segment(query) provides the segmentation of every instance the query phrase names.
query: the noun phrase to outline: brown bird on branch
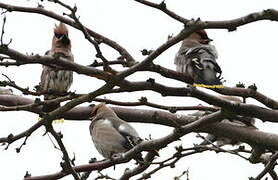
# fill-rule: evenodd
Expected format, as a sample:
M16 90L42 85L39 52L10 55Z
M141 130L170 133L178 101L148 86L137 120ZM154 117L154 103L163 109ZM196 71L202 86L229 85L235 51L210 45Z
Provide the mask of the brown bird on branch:
M97 150L103 157L108 158L112 158L112 156L121 153L123 153L131 149L138 144L143 141L139 136L135 129L129 124L123 120L118 117L114 111L103 103L93 106L91 117L92 121L90 125L90 133L95 146ZM142 154L140 153L135 156L135 160L143 161Z
M43 70L41 76L41 81L39 86L40 90L44 91L48 91L50 94L44 96L44 100L49 100L54 99L58 97L57 95L51 95L51 93L58 93L63 94L61 93L66 93L70 87L73 81L73 72L71 71L63 70L59 70L53 66L47 66L43 65ZM59 25L55 25L54 31L54 35L52 41L52 46L51 50L47 51L46 54L47 55L54 57L61 58L61 59L73 62L74 60L73 53L72 55L71 48L71 40L69 39L68 30L65 24L61 23ZM43 111L46 112L50 112L54 110L60 106L60 104L58 103L51 103L51 104L43 106Z
M222 72L220 67L217 63L216 60L218 56L215 47L212 45L210 45L210 41L213 41L208 36L205 30L200 30L193 33L185 39L184 39L180 48L175 58L174 62L176 65L176 70L179 72L185 73L192 78L195 84L208 85L222 85L221 78L221 74Z

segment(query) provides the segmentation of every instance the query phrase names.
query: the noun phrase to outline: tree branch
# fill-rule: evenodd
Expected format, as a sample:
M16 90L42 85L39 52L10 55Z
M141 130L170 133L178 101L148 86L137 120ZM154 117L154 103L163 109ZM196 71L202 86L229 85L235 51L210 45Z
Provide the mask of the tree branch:
M136 82L122 81L120 88L116 89L112 89L114 93L127 92L131 92L149 90L160 93L163 96L175 96L190 97L194 97L199 99L209 104L214 105L218 107L224 108L228 110L232 113L240 115L245 116L255 117L260 119L263 121L278 122L278 110L272 110L254 105L250 104L240 103L234 103L229 101L209 94L199 90L193 87L186 88L182 88L168 87L153 81L149 82Z
M261 180L265 174L266 174L272 170L273 170L273 169L278 158L278 152L277 152L270 158L269 162L268 162L263 170L254 180Z
M184 24L186 24L189 20L186 19L178 15L172 11L168 9L167 10L166 4L163 0L160 4L153 3L149 1L143 0L135 0L135 1L143 4L154 8L157 9L161 10L163 12L174 19Z
M189 124L182 126L178 129L174 129L174 131L165 137L154 140L146 141L142 142L136 146L119 157L113 158L112 163L118 164L121 163L126 162L133 158L134 158L134 156L142 151L147 151L164 148L168 144L177 140L184 135L193 131L203 126L220 120L224 117L221 112L216 112L214 113L209 115ZM64 173L59 172L61 173L56 173L54 174L37 177L28 177L24 179L26 180L30 180L39 179L41 180L53 178L55 174L55 179L63 177L63 176L68 174L68 172L62 172ZM90 171L95 170L96 166L90 166L88 165L86 170L78 167L74 167L75 172L79 172ZM105 165L112 165L112 164L108 162L112 160L108 160L107 164ZM96 169L100 170L104 168L101 166Z
M150 168L151 163L154 159L156 155L156 153L154 152L149 152L144 159L145 163L144 164L140 164L135 168L131 170L129 169L125 170L124 174L118 179L121 180L127 180L136 175L142 173L140 172L144 172L149 166Z
M149 102L147 98L145 97L141 97L138 102L124 102L116 101L108 99L99 98L95 98L94 101L99 102L103 102L107 104L110 104L122 106L141 106L143 105L159 109L166 110L172 113L176 113L177 111L192 110L208 111L212 111L214 112L220 109L216 107L202 106L203 105L192 106L167 106L153 103Z
M258 11L260 12L251 13L245 16L243 16L239 18L229 20L221 21L203 21L199 20L199 24L203 26L204 29L208 28L211 29L227 29L230 31L235 31L237 27L261 20L265 20L278 21L278 11L273 9L266 9L268 10ZM134 0L136 1L143 4L153 8L158 9L165 13L169 16L178 21L188 26L189 25L191 24L191 21L180 16L166 8L166 4L163 0L160 4L153 3L146 0Z
M69 19L59 15L51 11L46 10L42 8L34 8L18 6L10 5L11 4L0 3L0 7L7 10L7 11L11 12L15 11L20 12L32 13L39 14L52 18L67 24L77 29L81 30L81 27L80 27L73 21ZM112 48L118 51L127 61L130 65L133 65L135 62L134 58L122 47L114 41L113 41L106 37L102 35L97 33L86 27L85 27L88 33L93 37L98 39L102 42L106 44Z
M43 125L42 121L40 121L36 123L28 129L23 132L16 135L10 134L6 137L0 138L0 143L8 143L7 147L5 148L8 149L9 145L13 143L15 141L20 139L24 137L28 137L35 131Z
M268 149L278 150L278 135L270 133L266 133L252 128L241 127L229 124L231 123L219 122L221 123L215 123L196 131L197 132L204 132L208 133L213 134L220 137L225 137L250 144L260 145L261 146ZM198 117L187 115L176 114L155 110L151 110L135 109L127 108L111 107L117 114L121 118L128 122L151 123L173 127L177 125L172 122L176 122L181 125L185 125L194 121L199 118ZM84 106L82 107L76 107L69 110L63 113L62 117L67 120L82 121L88 121L91 113L92 107L88 106ZM0 95L0 103L7 106L22 105L30 104L35 101L28 98L12 95ZM29 112L37 113L40 112L40 108L36 107Z
M70 159L67 151L64 145L64 144L61 139L61 135L56 132L53 128L52 124L50 123L49 123L46 129L50 132L57 142L59 146L61 151L63 154L63 159L65 162L63 163L62 161L61 165L63 169L64 172L72 174L72 175L75 179L76 180L80 180L80 178L76 171L73 168L71 164L71 160Z
M240 96L244 98L253 98L260 102L266 106L273 109L278 109L278 102L271 98L259 92L249 88L245 89L246 88L237 88L225 87L223 88L218 88L210 89L223 95L238 96ZM138 71L150 71L155 72L163 76L164 77L177 80L183 82L190 84L192 84L193 80L189 77L184 74L185 73L180 73L166 68L156 64L151 63L147 66L141 67L143 68Z
M66 70L70 70L80 74L84 74L86 75L95 77L103 80L107 80L111 77L109 74L95 68L86 66L80 65L74 62L72 62L65 60L61 57L59 58L46 55L47 56L33 55L26 55L14 50L2 45L0 47L0 53L8 56L18 61L25 62L29 64L35 64L33 63L46 65L50 66L51 65L56 65L62 69L65 68Z

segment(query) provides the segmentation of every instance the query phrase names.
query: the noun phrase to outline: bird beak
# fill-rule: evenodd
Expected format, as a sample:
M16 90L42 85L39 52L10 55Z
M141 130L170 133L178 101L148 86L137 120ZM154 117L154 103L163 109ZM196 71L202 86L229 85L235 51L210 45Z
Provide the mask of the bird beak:
M67 34L64 34L60 39L62 43L66 45L70 43L70 41Z
M204 42L208 44L210 42L214 40L207 38L209 39L204 39Z

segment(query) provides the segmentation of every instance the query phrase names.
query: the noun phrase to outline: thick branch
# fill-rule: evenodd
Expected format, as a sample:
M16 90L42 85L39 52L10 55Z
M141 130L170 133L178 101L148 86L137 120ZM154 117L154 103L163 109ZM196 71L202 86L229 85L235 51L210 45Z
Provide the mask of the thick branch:
M273 109L278 109L278 102L257 91L253 90L249 88L248 89L242 88L235 88L226 87L222 88L218 88L210 89L221 94L225 95L236 96L240 96L246 98L253 98L260 102L266 106ZM192 84L193 80L189 77L184 74L185 73L180 73L166 68L156 64L151 63L147 66L141 67L143 68L139 70L142 71L150 71L158 73L164 77L177 80L183 82L190 84Z
M239 18L229 20L219 21L200 21L200 24L203 24L204 28L208 28L215 29L217 28L222 29L227 29L230 31L235 31L237 27L254 22L262 20L267 20L278 21L278 11L273 9L268 9L259 12L251 13L245 16L243 16ZM167 15L180 22L187 25L191 23L190 21L178 15L170 10L166 8L166 4L163 0L160 4L153 3L149 1L145 0L134 0L136 1L153 8L158 9L167 14Z
M0 47L0 53L5 54L21 62L32 63L37 63L46 65L50 65L54 64L61 67L61 66L78 73L96 77L108 81L112 76L100 70L90 67L79 65L79 64L63 60L62 58L57 59L49 56L41 56L37 55L33 56L28 56L11 49L10 49L5 46ZM155 58L168 48L174 44L178 42L192 32L188 31L182 31L180 34L168 41L156 50L149 56L145 60L131 68L119 74L119 77L122 78L138 70L147 70L157 72L166 77L171 78L182 81L188 83L192 83L192 79L189 78L183 74L152 64L151 63ZM214 90L222 94L229 95L233 95L245 97L250 97L254 98L268 107L275 109L278 109L278 102L256 91L250 89L236 88L231 88L225 87L227 88L216 89Z
M269 133L262 132L258 130L250 128L236 126L228 123L221 122L212 124L195 131L198 132L205 132L213 134L220 137L225 137L250 144L259 145L266 148L271 149L278 150L278 135ZM150 123L168 126L174 127L177 125L173 122L176 122L181 125L187 124L196 120L195 116L176 114L169 113L161 111L153 110L147 110L115 107L111 107L117 114L121 118L128 122ZM90 106L84 107L76 107L64 113L63 117L68 120L77 120L81 121L84 120L88 120L92 109ZM0 103L7 106L20 105L24 105L28 104L33 103L33 100L26 98L18 96L10 95L0 95ZM41 109L39 107L35 107L31 112L37 113Z
M229 29L227 30L232 31L236 30L237 27L261 20L265 20L278 21L278 11L273 9L267 9L265 10L253 13L251 13L245 16L242 16L242 17L230 20L220 21L205 21L205 28L216 29L216 28L221 29Z
M126 162L133 158L134 158L134 156L142 151L154 150L155 149L160 149L168 145L168 144L177 140L184 135L193 131L207 124L221 120L224 117L222 113L219 111L202 118L189 124L182 126L178 129L174 129L174 131L168 135L162 138L154 140L146 141L143 142L137 145L133 148L122 155L121 157L113 159L113 163L117 164L120 163ZM38 179L43 180L48 178L49 180L49 177L57 179L57 177L61 178L62 177L70 173L68 172L60 172L50 175L40 176L40 178L36 177L33 178L31 177L26 178L25 180L31 180ZM93 166L88 165L87 164L86 169L79 168L80 166L74 168L75 172L80 172L96 170L96 168L100 168L99 170L103 169L103 167ZM110 160L109 160L106 165L111 165Z
M56 65L59 67L63 67L67 69L67 70L71 70L76 72L80 74L84 74L90 76L96 77L100 79L107 80L110 78L110 75L102 71L92 67L85 66L72 62L65 60L62 59L64 58L57 58L49 56L31 55L30 56L26 55L14 50L2 45L1 47L0 45L0 53L8 56L18 61L25 62L30 64L34 64L34 63L38 64L49 65Z
M116 93L123 92L131 92L138 91L151 90L159 93L163 96L174 96L191 97L195 97L205 102L215 106L224 108L235 114L246 116L255 117L260 119L264 121L277 122L278 116L278 110L272 110L250 104L238 103L236 104L226 100L209 94L199 90L193 87L185 88L180 88L168 87L158 83L152 82L133 82L123 81L121 84L121 88L112 90Z

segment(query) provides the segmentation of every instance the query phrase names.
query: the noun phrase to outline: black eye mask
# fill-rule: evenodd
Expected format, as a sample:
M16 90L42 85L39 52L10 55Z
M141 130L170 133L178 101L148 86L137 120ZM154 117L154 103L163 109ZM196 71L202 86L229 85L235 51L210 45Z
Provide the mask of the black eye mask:
M63 36L68 36L68 34L65 34L55 33L55 37L59 39Z
M65 34L61 34L55 33L55 37L59 39Z

